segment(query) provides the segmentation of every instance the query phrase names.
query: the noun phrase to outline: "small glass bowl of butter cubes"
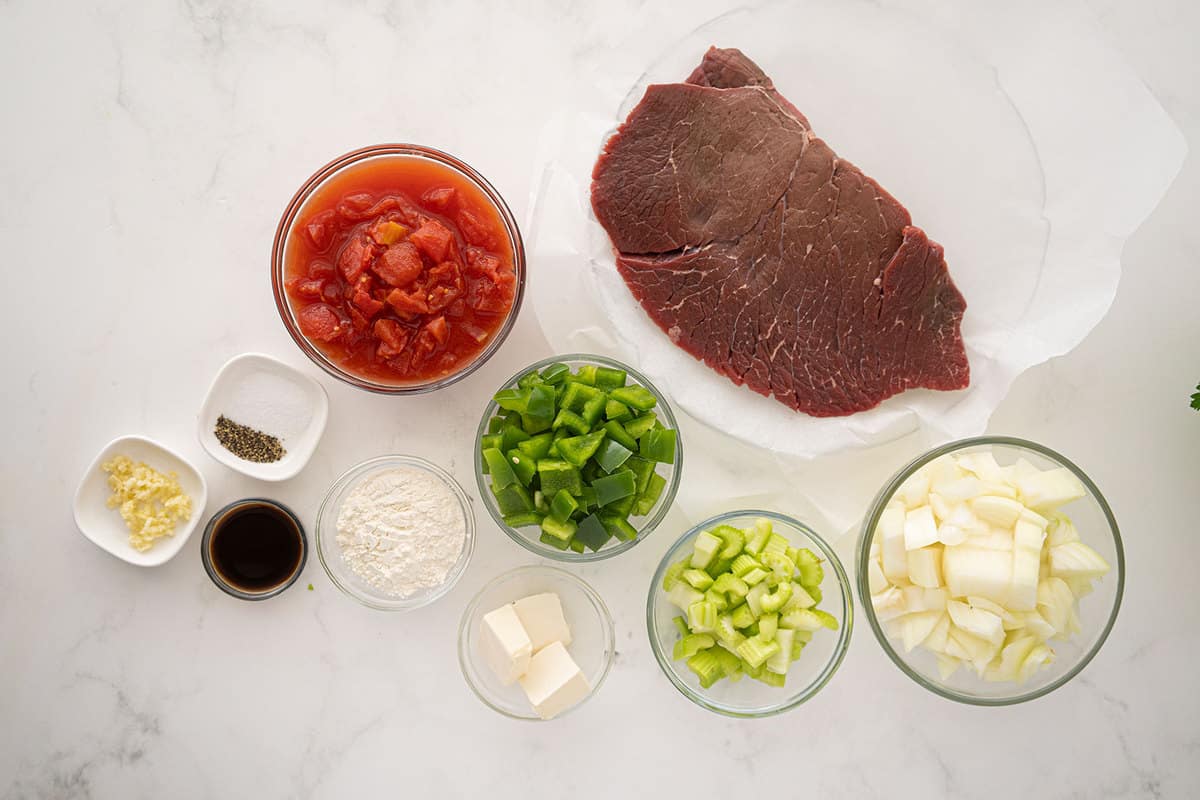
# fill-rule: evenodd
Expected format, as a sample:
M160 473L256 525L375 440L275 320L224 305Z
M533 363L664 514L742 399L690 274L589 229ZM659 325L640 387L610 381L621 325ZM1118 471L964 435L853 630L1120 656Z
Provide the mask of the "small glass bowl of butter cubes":
M513 719L540 721L555 719L578 707L598 690L609 672L615 653L613 622L609 611L597 592L585 582L560 568L529 565L506 572L485 585L465 609L459 632L459 662L466 682L483 703L498 712Z
M1010 705L1040 697L1067 683L1095 657L1113 627L1124 590L1124 554L1117 522L1099 489L1083 470L1062 455L1038 443L1010 437L986 436L953 442L927 452L900 469L878 494L864 521L858 544L858 590L868 622L885 652L902 671L925 688L950 700L982 706Z

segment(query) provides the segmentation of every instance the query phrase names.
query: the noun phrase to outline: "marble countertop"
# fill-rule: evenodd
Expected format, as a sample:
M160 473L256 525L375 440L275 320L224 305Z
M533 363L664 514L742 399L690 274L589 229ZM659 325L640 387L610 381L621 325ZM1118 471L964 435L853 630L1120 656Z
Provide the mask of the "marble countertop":
M70 501L80 474L100 447L120 433L142 433L174 446L201 468L209 481L209 512L238 497L265 493L290 505L310 524L324 488L346 467L372 455L399 450L436 460L473 491L470 446L484 397L510 372L549 353L532 314L525 313L499 355L452 391L400 401L367 395L317 373L288 339L270 300L266 260L280 209L303 178L333 155L375 141L425 141L465 156L500 187L521 220L528 214L534 144L551 109L570 92L584 59L630 77L672 37L728 9L716 0L683 4L398 2L101 1L71 5L11 0L0 4L0 95L6 145L0 157L0 247L5 257L4 407L8 418L0 511L0 797L577 797L641 797L671 790L722 797L764 791L818 797L1188 797L1200 790L1200 607L1194 595L1199 536L1200 415L1186 407L1200 372L1199 168L1191 158L1156 212L1126 244L1122 285L1110 314L1076 351L1024 374L994 416L989 430L1041 440L1070 455L1103 487L1124 527L1129 567L1125 603L1111 640L1077 680L1042 700L1001 710L959 706L924 692L893 667L862 624L841 671L817 698L790 714L754 723L717 718L676 695L654 664L642 623L645 583L670 538L652 539L615 561L578 570L611 602L617 627L618 660L602 692L579 713L549 725L514 724L483 707L462 682L454 653L458 618L470 595L496 573L534 560L482 518L475 557L460 585L435 606L405 616L372 612L342 597L312 558L297 587L270 602L247 605L218 592L201 569L198 538L162 568L135 569L86 542L72 524ZM245 350L271 353L320 377L334 409L318 452L300 478L265 485L240 476L205 455L194 435L195 415L218 366ZM1172 0L1091 0L1089 11L1194 145L1200 145L1200 10Z

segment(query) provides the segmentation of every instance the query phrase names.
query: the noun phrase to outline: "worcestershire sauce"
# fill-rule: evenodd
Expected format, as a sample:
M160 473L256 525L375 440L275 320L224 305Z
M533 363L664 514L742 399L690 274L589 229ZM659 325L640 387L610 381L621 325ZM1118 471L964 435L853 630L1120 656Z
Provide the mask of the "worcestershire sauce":
M273 505L251 502L236 508L219 520L213 530L209 545L212 564L221 579L234 588L244 592L253 593L268 591L287 581L299 568L302 555L302 533L293 519L286 513Z

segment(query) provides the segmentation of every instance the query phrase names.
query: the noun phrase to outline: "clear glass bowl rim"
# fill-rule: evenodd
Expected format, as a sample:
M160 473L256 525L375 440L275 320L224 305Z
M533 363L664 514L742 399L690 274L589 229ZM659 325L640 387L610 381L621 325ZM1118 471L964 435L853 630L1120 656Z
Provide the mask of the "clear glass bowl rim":
M475 518L469 497L452 475L434 463L418 456L399 454L392 454L374 457L358 463L343 472L331 485L323 497L316 516L315 530L317 555L327 576L340 591L365 606L381 611L409 611L429 605L449 592L463 575L474 551L476 534ZM415 599L386 599L367 596L342 583L326 559L323 543L326 519L337 512L331 505L337 496L352 482L367 472L384 465L401 465L422 469L439 478L450 488L461 506L466 526L466 534L462 552L442 585Z
M561 719L582 706L597 693L605 681L615 660L615 631L611 613L600 594L589 584L581 578L558 566L544 565L525 565L504 572L494 577L481 587L465 608L460 621L458 633L458 659L461 673L468 686L478 699L491 709L511 719L526 722L547 722ZM599 677L582 700L550 720L544 720L534 715L529 716L515 715L493 703L479 688L471 678L467 663L469 658L466 648L467 635L469 622L479 607L484 595L497 584L519 575L540 572L553 574L558 577L566 579L580 588L596 608L604 634L607 656Z
M694 525L678 538L667 550L653 576L648 593L646 608L647 631L652 651L661 670L678 691L690 700L703 708L729 717L753 719L770 717L792 710L815 696L827 685L843 662L851 641L854 615L853 589L839 557L830 545L808 525L790 516L777 512L758 509L742 509L719 514ZM707 698L679 679L671 666L672 658L662 650L656 633L655 608L656 597L662 593L660 587L663 575L681 546L701 531L742 517L765 517L801 530L821 551L827 565L831 566L837 578L843 607L843 616L838 639L830 657L821 673L805 690L786 699L772 707L749 712Z
M499 408L494 399L489 399L476 434L473 459L476 479L482 502L496 524L514 541L529 551L546 558L565 563L586 563L600 561L627 551L647 537L666 516L674 502L682 474L683 460L683 439L675 416L664 394L643 374L626 364L610 357L583 353L573 353L547 357L522 368L501 385L500 389L513 387L520 377L534 370L541 370L554 363L584 362L623 370L631 377L654 394L658 402L656 412L660 410L670 428L677 431L675 461L672 467L671 477L655 512L640 525L635 539L606 546L595 552L576 553L570 550L561 551L525 537L504 523L482 469L481 442L489 421Z
M486 178L467 163L448 153L426 146L408 143L389 143L368 146L348 152L327 163L306 180L288 203L277 227L272 248L271 281L276 308L290 336L309 359L329 375L358 388L385 395L407 395L428 393L448 386L468 376L489 360L502 345L515 325L524 295L527 271L523 239L515 217L500 194ZM484 193L500 215L511 241L516 282L513 304L504 322L488 344L473 360L454 373L427 383L406 385L379 383L344 370L328 358L304 336L294 318L284 284L284 256L287 239L303 206L317 188L339 171L356 163L385 156L409 156L425 158L442 164L462 174Z
M1069 682L1091 662L1106 641L1116 621L1123 597L1125 577L1125 556L1118 524L1103 494L1087 474L1071 460L1045 445L1017 437L994 435L986 435L956 440L929 450L913 459L895 473L874 498L860 530L856 549L857 583L859 598L874 636L890 660L906 675L924 688L945 699L966 704L987 707L998 707L1027 702L1046 695ZM968 448L995 445L1024 449L1049 459L1071 470L1081 481L1100 507L1109 526L1117 556L1116 590L1111 611L1104 627L1094 644L1073 667L1058 678L1042 687L1010 696L996 697L981 697L956 691L930 679L911 668L896 651L875 615L866 578L869 555L869 532L873 532L884 507L898 488L914 471L943 455Z

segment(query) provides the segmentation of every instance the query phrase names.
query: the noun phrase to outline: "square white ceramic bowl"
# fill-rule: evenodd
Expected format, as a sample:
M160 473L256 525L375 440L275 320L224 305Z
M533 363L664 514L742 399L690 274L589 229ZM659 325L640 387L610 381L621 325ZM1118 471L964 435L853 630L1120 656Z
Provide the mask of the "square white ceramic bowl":
M158 442L141 436L131 435L116 438L105 446L87 468L76 492L73 511L76 524L81 533L95 544L120 559L139 566L157 566L167 562L181 550L201 519L207 500L207 485L201 473L183 457ZM146 552L137 551L129 542L129 531L117 508L107 508L106 502L111 493L107 483L107 475L101 468L101 464L117 455L124 455L136 462L144 462L152 468L165 474L175 472L181 488L192 498L192 513L189 519L178 523L172 536L160 540Z
M215 377L199 414L197 434L201 444L214 459L236 471L263 481L282 481L295 476L309 461L323 433L328 417L328 398L324 389L317 381L285 363L263 354L248 353L233 358L224 365ZM298 430L271 430L269 425L253 418L238 415L234 406L240 392L248 391L249 382L264 379L264 383L286 381L296 388L294 396L307 406L309 421ZM286 451L284 457L273 463L258 463L241 459L225 448L216 437L214 431L218 418L224 414L234 421L278 437Z

